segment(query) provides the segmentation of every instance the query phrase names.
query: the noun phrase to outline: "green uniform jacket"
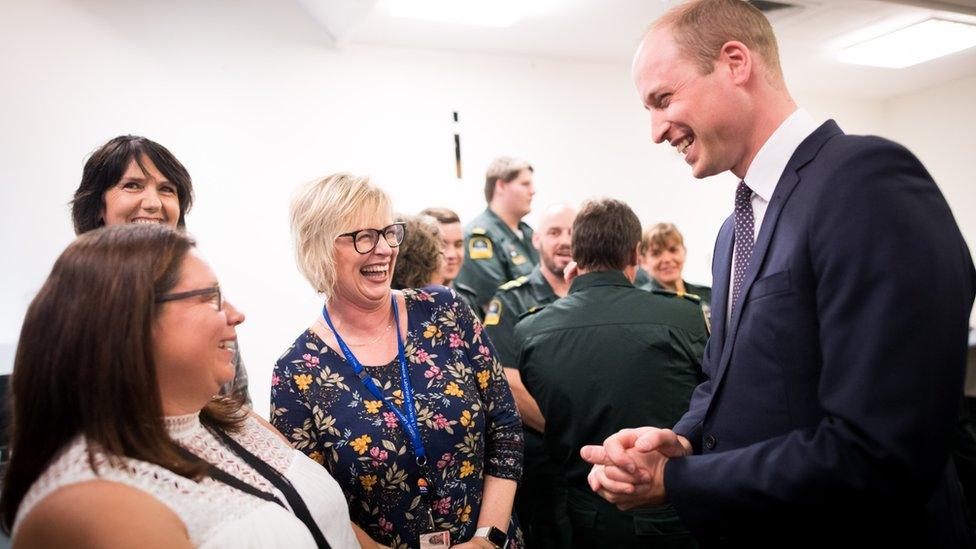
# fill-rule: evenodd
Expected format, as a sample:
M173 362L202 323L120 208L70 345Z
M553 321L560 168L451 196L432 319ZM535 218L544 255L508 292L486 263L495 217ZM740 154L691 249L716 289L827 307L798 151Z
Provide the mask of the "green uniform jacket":
M528 312L556 301L558 297L542 274L540 266L536 266L529 275L517 278L502 285L489 304L484 320L484 326L496 350L496 356L504 367L517 368L514 329L516 324L523 315Z
M709 332L710 330L711 308L711 288L707 286L703 286L695 285L684 281L685 293L678 297L682 297L689 295L699 299L700 305L707 322L709 323ZM635 284L638 288L649 291L660 293L670 293L675 295L679 295L671 290L666 289L653 278L649 278L648 282L642 285L637 284L635 279Z
M581 275L574 280L567 296L522 319L515 328L518 367L525 385L537 401L546 420L545 445L549 455L562 465L570 485L587 489L586 477L591 467L579 456L579 449L585 444L601 444L610 435L625 427L648 426L671 428L688 408L692 391L704 379L700 366L707 334L703 315L696 302L675 295L662 295L634 288L621 271L603 271Z
M539 261L538 253L532 245L533 230L524 222L519 222L519 229L524 237L520 239L491 209L486 209L483 213L472 220L465 229L465 259L456 281L457 286L465 286L473 290L478 307L484 307L495 294L499 286L506 282L529 274Z

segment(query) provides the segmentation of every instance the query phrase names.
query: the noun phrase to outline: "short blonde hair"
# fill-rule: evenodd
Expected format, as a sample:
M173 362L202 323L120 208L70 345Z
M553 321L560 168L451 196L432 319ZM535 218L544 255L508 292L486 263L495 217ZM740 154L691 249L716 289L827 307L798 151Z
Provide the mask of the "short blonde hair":
M701 74L710 74L714 69L714 62L718 57L723 45L730 41L739 41L751 50L758 53L770 75L779 81L783 78L776 37L769 21L759 9L744 0L694 0L673 8L655 22L650 29L668 28L683 53L697 65Z
M522 159L512 157L502 156L494 159L489 166L486 172L486 181L484 191L486 202L490 203L494 196L496 181L500 180L505 183L509 183L515 180L523 169L534 173L534 168L526 161Z
M673 223L659 223L643 232L639 249L639 254L643 256L648 252L655 248L664 248L673 243L678 245L684 248L683 238L682 234Z
M291 228L298 269L316 291L328 297L333 291L337 279L334 255L336 238L356 219L370 213L392 214L391 200L385 192L371 183L369 177L343 173L337 173L306 183L298 189L292 199L290 207Z

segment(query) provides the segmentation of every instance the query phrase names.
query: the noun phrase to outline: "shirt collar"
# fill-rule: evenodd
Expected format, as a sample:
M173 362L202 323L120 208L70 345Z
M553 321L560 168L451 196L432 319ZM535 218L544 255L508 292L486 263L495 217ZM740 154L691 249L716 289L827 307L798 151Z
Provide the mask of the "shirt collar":
M552 301L558 298L552 288L548 281L541 272L541 267L537 265L529 275L529 281L536 299L540 301Z
M606 270L604 271L596 271L577 276L572 281L569 292L571 294L595 286L606 286L610 285L619 286L628 286L633 288L632 284L627 278L621 270Z
M768 203L788 162L798 147L819 126L805 109L797 109L778 127L762 146L750 165L744 180L747 186Z

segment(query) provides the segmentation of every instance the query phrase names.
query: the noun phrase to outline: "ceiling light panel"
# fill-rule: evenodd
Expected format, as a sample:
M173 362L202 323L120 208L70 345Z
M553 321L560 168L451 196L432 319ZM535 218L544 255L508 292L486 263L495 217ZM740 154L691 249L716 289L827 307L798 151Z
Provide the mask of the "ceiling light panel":
M504 0L392 0L387 3L392 16L398 17L457 24L493 27L510 27L525 16L527 1Z
M848 47L839 52L839 59L845 63L892 68L902 68L914 65L976 46L976 25L936 18L932 18Z

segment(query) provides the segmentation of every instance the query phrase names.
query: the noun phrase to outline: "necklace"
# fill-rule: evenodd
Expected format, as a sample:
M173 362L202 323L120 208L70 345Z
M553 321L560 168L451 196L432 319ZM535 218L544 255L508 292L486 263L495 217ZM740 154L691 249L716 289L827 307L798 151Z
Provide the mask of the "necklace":
M368 346L374 344L379 341L382 337L388 333L392 326L392 322L389 322L383 332L370 341L361 343L357 343L347 342L350 347L361 347Z
M374 338L369 341L358 343L353 343L346 340L346 344L351 347L363 347L375 344L376 343L389 332L393 324L392 319L382 332ZM328 328L321 317L315 321L319 325L324 329ZM337 319L336 326L337 329L341 328L341 320Z

